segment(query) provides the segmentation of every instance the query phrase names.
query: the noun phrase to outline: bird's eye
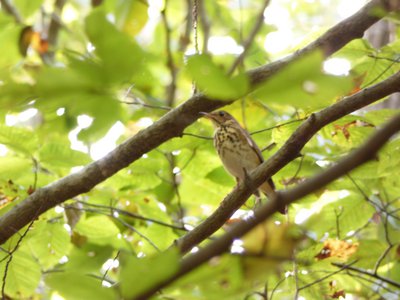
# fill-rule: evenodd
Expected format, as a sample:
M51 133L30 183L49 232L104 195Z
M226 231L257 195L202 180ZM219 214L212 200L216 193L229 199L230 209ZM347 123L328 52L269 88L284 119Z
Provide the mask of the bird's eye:
M219 114L219 116L223 117L224 115L225 117L225 112L224 111L220 111Z

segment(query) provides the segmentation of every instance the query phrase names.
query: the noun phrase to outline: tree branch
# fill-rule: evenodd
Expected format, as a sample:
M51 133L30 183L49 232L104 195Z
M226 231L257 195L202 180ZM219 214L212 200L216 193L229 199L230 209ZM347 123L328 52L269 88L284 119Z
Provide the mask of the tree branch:
M161 12L162 21L164 26L165 31L166 57L166 64L170 74L170 82L166 90L166 97L167 95L166 103L168 107L173 107L175 102L176 86L177 69L174 62L172 53L171 48L171 29L168 20L166 11L169 3L167 0L164 8Z
M22 18L16 8L7 0L0 0L1 6L9 15L13 16L16 22L20 24L24 23L23 22Z
M142 294L135 297L136 300L147 299L159 290L173 282L187 273L195 269L213 257L220 255L228 250L234 240L240 238L277 211L280 206L287 205L325 186L329 183L342 176L366 162L374 158L379 149L396 133L400 130L400 114L393 118L380 129L371 136L369 140L356 150L345 157L332 167L311 178L291 189L286 191L278 191L274 200L267 203L262 206L254 212L254 217L238 222L233 226L224 234L197 252L181 260L181 264L179 269L175 274L161 282ZM232 198L238 195L244 197L252 193L251 188L245 186L242 182L228 197ZM262 173L260 167L249 175L249 180L256 182ZM400 285L385 278L387 283ZM375 278L379 275L367 273ZM349 265L347 269L354 268ZM379 276L380 281L384 279ZM340 268L344 265L338 265Z
M61 14L64 6L67 1L68 0L56 0L54 6L54 10L52 14L51 13L51 18L48 30L48 40L50 47L50 51L45 53L43 57L44 62L51 64L53 63L55 53L54 48L56 47L58 39L58 35L61 27Z
M177 241L177 244L182 252L185 253L215 232L229 219L236 210L242 206L251 195L257 187L283 167L297 157L304 146L322 127L346 115L372 103L399 90L400 80L400 72L372 87L363 90L358 93L345 98L339 102L312 115L301 125L297 129L282 147L271 157L267 160L254 171L257 180L253 182L253 186L247 188L243 191L237 188L232 191L221 203L217 210L202 223Z
M369 276L381 281L400 289L400 283L392 280L388 278L384 277L381 276L375 273L348 265L337 263L333 263L331 264L342 269L350 270L359 273ZM400 125L400 119L398 122L399 122Z
M162 118L123 143L103 158L90 164L78 172L67 176L49 185L39 189L18 204L0 218L0 245L19 230L32 221L36 216L61 203L80 194L88 192L95 186L141 157L146 153L172 138L182 136L183 130L199 118L199 111L208 112L231 103L215 99L211 99L201 94L196 94L181 105L167 113ZM390 11L395 8L389 5L390 0L372 0L353 16L339 23L315 41L303 49L286 58L250 71L247 73L250 79L252 89L291 62L296 60L304 54L321 48L326 55L330 55L342 47L353 39L360 37L367 28L380 19L380 16L372 16L373 12L382 7ZM373 90L375 100L388 95L388 90L383 91L378 88ZM266 172L271 174L277 171L280 164L275 162L274 168L266 168ZM384 82L392 82L395 86L399 84L397 75ZM287 145L287 151L296 145ZM351 108L342 112L351 112ZM366 105L362 100L360 105ZM278 159L275 155L274 161ZM388 89L393 91L393 87Z
M240 54L235 60L228 72L228 74L232 74L237 67L242 63L255 38L255 37L261 28L264 22L264 12L270 2L270 0L264 0L264 2L261 7L259 14L256 18L256 22L255 22L254 26L246 39L243 44L243 50Z

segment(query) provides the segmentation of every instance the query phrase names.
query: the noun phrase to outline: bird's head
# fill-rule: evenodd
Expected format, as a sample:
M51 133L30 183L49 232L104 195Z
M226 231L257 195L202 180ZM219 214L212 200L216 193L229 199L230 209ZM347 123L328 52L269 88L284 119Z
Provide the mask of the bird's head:
M218 111L210 113L200 112L200 114L204 116L206 118L211 120L215 126L219 127L220 126L227 125L230 123L236 122L236 121L233 116L228 113L228 112L221 110L222 111Z

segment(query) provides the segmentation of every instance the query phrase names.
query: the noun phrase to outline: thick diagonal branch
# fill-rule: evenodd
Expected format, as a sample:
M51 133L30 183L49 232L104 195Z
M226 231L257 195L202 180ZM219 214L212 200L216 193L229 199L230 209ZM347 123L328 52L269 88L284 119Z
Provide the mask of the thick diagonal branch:
M0 218L0 245L20 229L28 224L32 219L53 207L75 196L89 191L95 186L138 159L143 155L171 138L181 136L185 128L199 118L199 111L207 112L228 104L229 102L210 99L201 94L197 94L175 109L171 110L159 120L149 127L123 143L103 158L90 164L78 172L65 177L43 188L39 189L9 211ZM247 72L253 89L288 64L303 55L317 49L322 49L326 55L330 55L352 40L361 36L365 30L381 18L373 14L379 7L388 10L395 9L389 3L400 1L378 0L372 0L357 13L336 25L315 41L303 49L284 59Z

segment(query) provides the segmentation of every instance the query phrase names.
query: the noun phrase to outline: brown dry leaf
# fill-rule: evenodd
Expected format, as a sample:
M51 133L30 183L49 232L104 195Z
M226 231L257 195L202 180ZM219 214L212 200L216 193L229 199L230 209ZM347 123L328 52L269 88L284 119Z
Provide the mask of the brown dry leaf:
M354 127L375 127L374 125L364 121L360 120L354 120L354 121L347 123L343 125L334 124L334 132L332 132L331 136L336 136L338 132L341 132L347 140L351 137L350 136L349 128Z
M362 74L353 78L352 80L353 82L353 89L346 95L348 96L352 95L362 90L361 86L363 82L366 75L366 73Z
M350 243L346 241L344 241L333 239L329 239L324 242L324 244L323 249L314 257L318 260L320 260L332 257L340 258L341 259L346 260L357 251L359 244L357 243Z
M335 292L331 295L330 294L330 298L335 299L339 299L337 298L343 297L344 299L345 295L345 294L344 290L340 290Z
M17 187L13 182L12 180L8 180L5 184L0 186L0 209L3 208L19 198L19 192Z

